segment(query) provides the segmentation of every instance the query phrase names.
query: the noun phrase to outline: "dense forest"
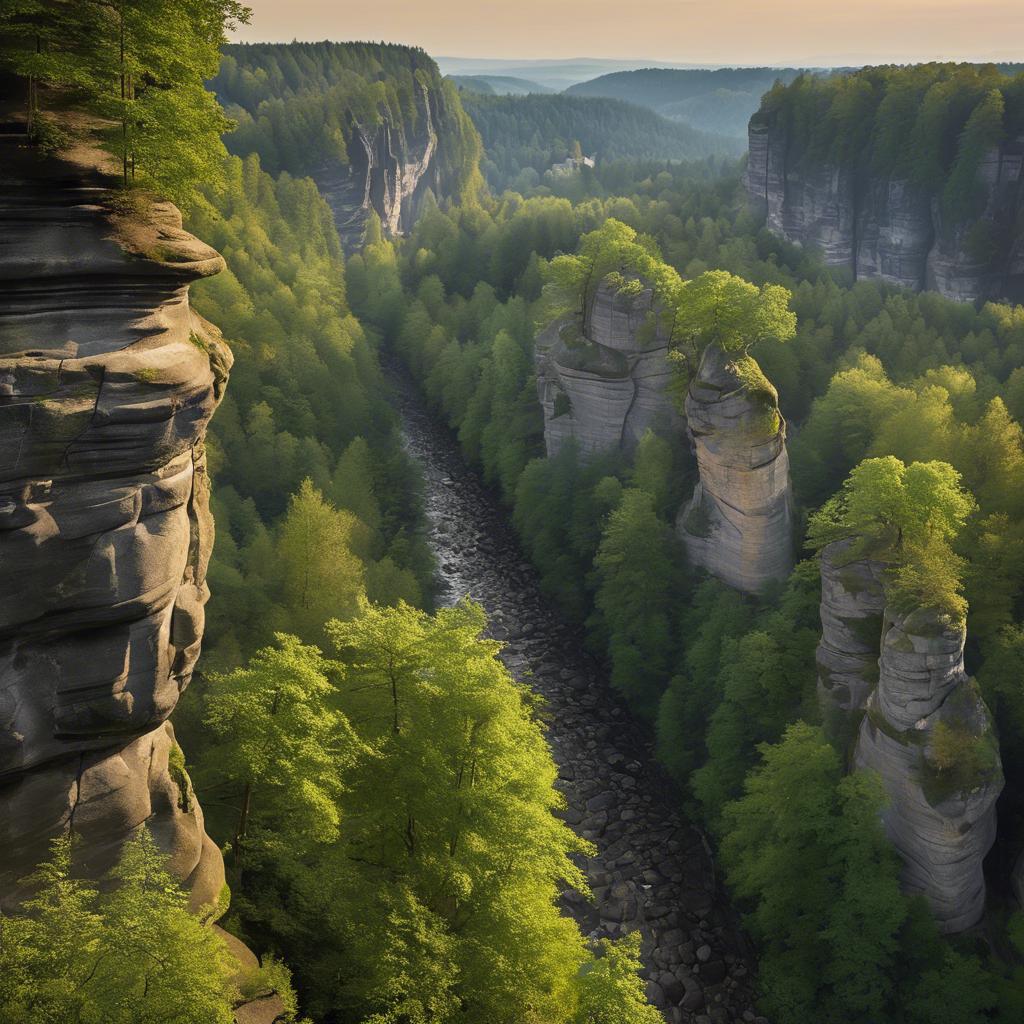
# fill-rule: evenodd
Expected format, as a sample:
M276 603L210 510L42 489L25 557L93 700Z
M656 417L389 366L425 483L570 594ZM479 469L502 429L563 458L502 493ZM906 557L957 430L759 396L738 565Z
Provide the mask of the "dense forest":
M626 103L570 97L460 95L421 50L365 44L228 47L211 87L239 126L221 147L225 115L203 89L229 23L249 13L226 0L164 0L152 7L111 1L100 41L87 34L79 5L60 5L60 19L28 0L1 23L4 68L27 82L33 146L60 155L78 110L108 118L73 141L103 146L121 165L120 187L100 201L135 210L165 194L186 206L188 228L225 255L227 270L192 287L193 305L223 331L236 361L208 443L217 537L203 662L176 716L183 800L199 799L229 872L222 904L193 917L156 838L142 827L103 886L70 870L72 838L56 840L22 912L0 919L0 1015L13 1020L226 1021L246 993L279 992L286 1016L333 1024L657 1024L662 1015L645 1001L639 936L592 942L557 906L564 889L588 890L579 860L594 848L567 825L539 699L501 664L482 609L469 601L436 610L417 470L404 451L382 356L401 359L481 477L498 495L542 584L648 733L687 813L705 829L758 950L761 1007L776 1023L1009 1024L1024 1017L1024 916L1011 897L1010 873L1024 842L1024 308L995 303L974 307L865 280L849 287L810 253L772 236L746 206L739 162L669 158L723 155L710 140ZM877 773L851 770L851 738L823 716L818 693L822 548L853 541L857 558L880 564L887 606L907 615L925 609L967 635L967 665L995 721L998 744L945 724L923 781L945 797L1006 773L983 925L943 938L923 898L902 891L900 861L880 822L887 800ZM702 571L687 554L676 519L700 474L689 444L673 433L647 430L635 445L593 455L573 441L548 458L537 388L537 333L565 316L582 366L588 305L602 286L622 301L651 294L645 338L666 336L675 397L687 395L706 353L720 351L764 412L749 430L788 438L796 563L787 577L747 594ZM856 144L859 158L928 177L952 204L971 194L981 148L1023 123L1024 89L994 68L931 66L796 80L769 92L766 109L793 122L808 153ZM371 211L359 252L345 259L332 211L307 174L325 160L346 162L353 131L387 121L398 134L422 129L424 89L449 112L436 156L454 175L452 193L427 204L408 237L390 237ZM269 955L240 983L214 921ZM603 160L568 183L541 184L542 171L578 146ZM754 88L741 72L723 71L722 89ZM127 30L129 58L111 56L118 29ZM122 94L129 62L140 84Z
M777 82L790 83L800 72L791 68L746 68L690 69L649 68L611 73L571 86L565 93L573 96L614 98L649 108L667 118L680 121L704 132L735 137L745 137L748 119L759 107L761 96Z
M455 84L443 80L433 60L421 49L385 44L360 44L305 43L288 45L272 44L233 45L225 47L220 69L209 85L238 126L227 139L230 152L243 156L256 151L269 173L309 174L331 163L349 164L353 132L385 123L401 138L426 131L427 104L432 104L445 128L438 138L437 164L454 197L460 197L474 186L478 153L476 136L457 99Z
M463 90L462 103L480 133L485 148L481 165L488 183L496 193L508 188L523 194L541 184L551 184L543 178L552 165L570 157L577 142L584 154L602 162L621 160L697 160L709 157L737 157L743 147L670 121L634 104L613 100L562 95L489 96Z
M787 86L778 84L767 93L757 119L771 119L786 127L795 164L823 161L842 162L909 181L937 195L949 220L955 223L970 216L977 196L977 175L984 153L1004 139L1012 139L1024 129L1024 73L1010 77L996 65L929 64L912 67L875 67L828 79L804 74Z
M935 1020L940 1006L957 1020L1016 1019L1021 995L1013 961L987 957L980 945L943 946L917 903L896 896L896 865L875 824L880 795L858 776L844 777L843 762L820 729L815 690L819 587L814 561L801 562L785 585L753 600L687 568L671 524L695 471L686 452L655 436L644 439L634 455L582 460L572 446L545 460L533 375L534 326L543 316L553 267L612 217L642 233L645 274L663 260L687 280L719 267L759 284L779 284L790 290L798 327L791 341L762 341L756 355L796 430L791 449L796 498L805 515L826 501L865 457L894 456L904 463L946 462L975 496L978 510L953 540L959 553L947 591L968 607L969 662L998 721L1008 783L1001 805L998 862L1006 872L1020 843L1017 687L1021 652L1022 405L1024 328L1019 309L991 304L979 310L927 294L913 296L869 282L843 288L813 257L763 232L739 200L739 173L707 180L699 167L640 172L612 197L599 185L588 201L508 196L485 211L431 211L396 254L390 242L375 242L350 262L351 279L374 280L373 294L352 290L354 309L388 334L458 435L467 457L504 493L525 547L565 612L587 626L595 651L605 652L623 693L656 730L663 759L689 795L690 807L720 839L730 881L751 908L750 924L760 940L766 1005L776 1019ZM846 863L848 873L811 892L802 883L825 862ZM1010 919L1009 935L1019 935L1019 918Z

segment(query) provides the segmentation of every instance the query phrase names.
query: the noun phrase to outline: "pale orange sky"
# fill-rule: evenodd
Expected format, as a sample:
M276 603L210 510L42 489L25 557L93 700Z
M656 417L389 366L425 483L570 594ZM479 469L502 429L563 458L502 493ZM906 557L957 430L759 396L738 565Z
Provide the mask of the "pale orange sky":
M511 0L499 3L482 0L246 0L253 9L253 24L236 35L239 40L383 40L420 45L433 55L454 56L532 58L600 57L698 63L799 65L852 64L949 59L976 60L1024 60L1024 0L684 0Z

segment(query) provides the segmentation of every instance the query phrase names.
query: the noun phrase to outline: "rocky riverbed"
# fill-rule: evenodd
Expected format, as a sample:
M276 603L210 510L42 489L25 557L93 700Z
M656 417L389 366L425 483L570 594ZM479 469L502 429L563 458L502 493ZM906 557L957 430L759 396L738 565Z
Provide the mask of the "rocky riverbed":
M490 634L505 643L502 659L517 679L525 680L546 699L548 738L559 768L559 785L567 799L566 821L599 850L584 865L595 899L568 891L562 905L591 937L616 937L639 928L643 937L643 957L648 996L673 1024L736 1021L768 1024L755 1010L751 950L721 889L708 843L698 829L679 815L680 794L655 763L648 738L632 721L599 665L584 652L580 634L565 623L539 590L537 574L524 558L496 500L462 462L455 440L424 406L413 385L399 370L393 371L408 449L423 470L430 537L439 566L440 603L453 603L467 595L484 606L491 621Z

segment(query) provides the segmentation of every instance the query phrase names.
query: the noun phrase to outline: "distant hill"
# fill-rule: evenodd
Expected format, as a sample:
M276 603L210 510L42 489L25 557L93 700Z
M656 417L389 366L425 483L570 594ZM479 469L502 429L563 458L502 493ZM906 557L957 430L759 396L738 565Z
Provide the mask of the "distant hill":
M435 59L442 73L451 76L486 77L499 76L520 78L545 86L554 91L562 91L573 85L615 72L632 70L653 66L651 61L634 61L591 58L547 59L498 59L441 56ZM665 63L658 62L659 67L693 67L693 65Z
M572 96L605 97L623 100L649 108L666 117L681 121L701 130L727 136L745 137L749 118L758 109L762 95L778 81L788 84L800 73L799 69L757 68L685 69L650 68L632 71L620 71L571 86L565 93Z
M523 192L539 182L544 172L570 155L574 141L578 141L584 153L599 160L696 160L711 156L738 157L745 151L745 141L701 132L679 122L670 121L641 106L616 100L572 96L564 94L516 96L484 95L467 90L461 94L464 110L470 115L485 145L482 166L490 187L499 191L511 186Z
M538 82L518 77L502 75L450 75L449 78L461 89L467 89L487 95L519 95L552 93L553 89Z

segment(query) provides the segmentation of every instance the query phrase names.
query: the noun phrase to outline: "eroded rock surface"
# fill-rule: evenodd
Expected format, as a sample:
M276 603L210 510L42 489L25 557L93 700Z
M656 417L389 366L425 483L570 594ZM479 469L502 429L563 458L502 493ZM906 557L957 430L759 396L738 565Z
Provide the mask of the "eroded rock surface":
M713 344L705 349L698 372L690 384L686 400L687 428L696 453L700 478L692 497L678 517L678 530L691 561L728 584L745 592L758 592L770 581L786 579L794 564L791 492L785 423L778 410L777 396L751 357L732 357Z
M882 813L886 832L903 861L902 883L907 891L926 896L942 932L953 933L975 925L984 911L985 891L982 862L997 833L995 803L1004 783L990 716L973 680L964 671L965 628L947 623L933 611L919 610L907 616L888 616L882 643L879 685L869 698L856 749L855 765L879 772L890 801Z
M869 696L879 678L879 656L885 601L883 582L884 565L869 559L851 559L849 552L852 542L845 540L831 543L821 551L820 564L822 590L820 608L822 635L816 653L818 676L818 695L824 724L829 734L843 740L852 740Z
M403 234L413 225L430 193L436 196L449 196L454 190L437 157L439 141L437 129L446 130L448 115L441 96L421 86L416 102L415 118L406 123L393 122L388 118L372 124L353 124L348 145L348 161L319 168L313 175L319 189L333 211L340 237L347 252L355 251L361 245L366 217L372 210L378 214L385 232L394 235Z
M987 153L977 175L985 198L977 215L958 225L945 223L937 196L899 176L880 176L874 171L792 158L785 127L773 114L762 110L750 120L747 189L755 205L765 214L768 227L789 241L818 248L829 265L843 267L856 279L873 278L916 290L931 289L955 300L1004 299L1024 302L1024 236L1013 230L1024 210L1024 137L1010 138Z
M652 313L652 293L648 288L636 296L622 294L606 283L601 283L588 307L581 327L577 315L555 321L538 335L535 346L538 394L544 413L546 453L554 457L571 438L585 457L618 450L632 451L648 428L666 434L682 434L682 421L668 392L673 373L667 359L667 339Z
M182 230L179 211L163 202L118 218L104 209L105 181L76 166L40 158L5 139L0 169L0 567L5 581L0 593L0 907L7 909L23 894L17 883L48 855L50 839L71 829L80 839L75 851L91 877L99 877L114 864L125 841L145 823L170 857L171 871L191 889L195 907L218 900L225 878L220 853L204 833L203 820L168 720L199 656L213 527L209 511L204 438L206 426L223 392L232 358L216 331L189 308L188 284L223 268L215 251Z

